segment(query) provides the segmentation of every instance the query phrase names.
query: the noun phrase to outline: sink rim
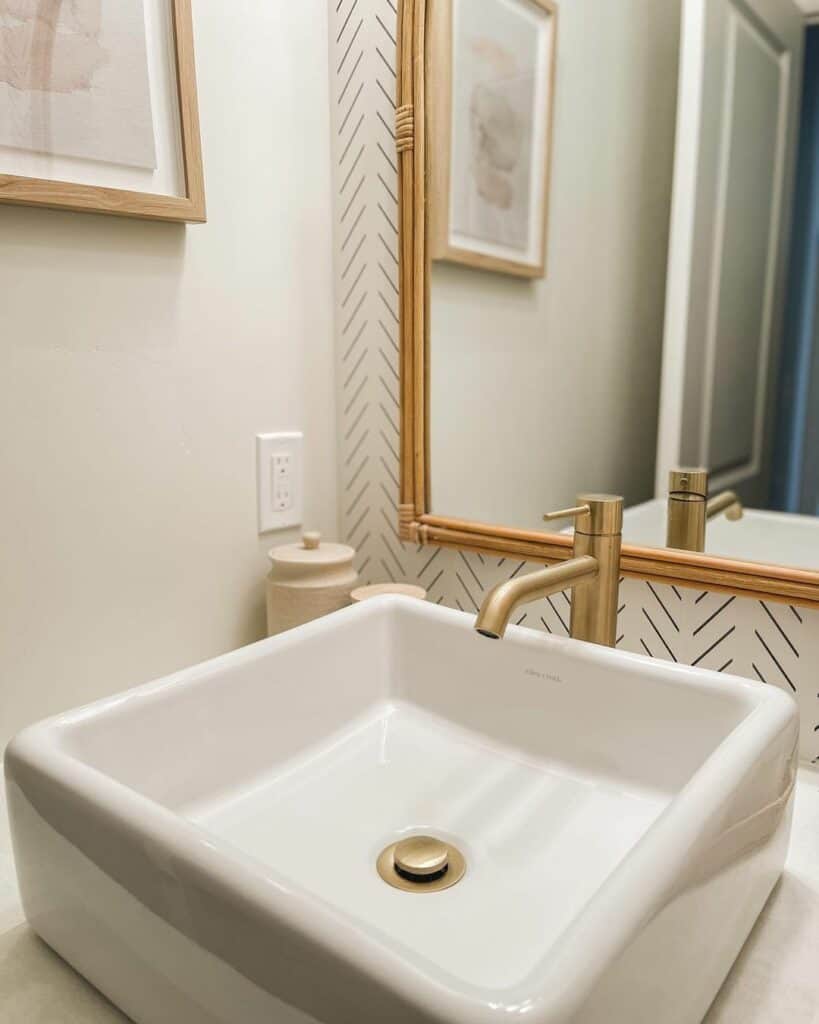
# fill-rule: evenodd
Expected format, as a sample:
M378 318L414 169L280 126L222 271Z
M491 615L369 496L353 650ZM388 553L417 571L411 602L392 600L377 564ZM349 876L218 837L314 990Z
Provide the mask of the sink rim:
M395 611L447 619L458 629L472 628L471 616L391 595L348 609L284 635L266 640L80 709L62 714L24 730L8 747L5 765L7 784L14 787L18 775L38 778L64 801L67 812L73 803L132 843L145 844L170 862L185 866L192 881L282 924L352 967L384 982L411 1004L455 1022L474 1024L526 1009L533 1021L550 1021L571 1013L644 920L666 903L679 887L687 855L703 841L703 823L715 818L744 779L755 756L791 726L797 713L793 700L782 691L751 680L649 660L644 657L513 627L503 643L524 644L545 657L556 651L585 663L616 667L648 677L677 680L704 689L743 695L748 711L745 717L701 766L576 917L559 944L519 983L504 991L473 986L397 953L310 893L192 822L81 760L61 742L72 725L101 716L128 701L161 700L165 689L205 678L237 664L264 658L286 644L300 642L348 620ZM70 813L63 815L64 836L71 837ZM133 876L125 887L140 899ZM121 882L121 867L108 873ZM170 922L185 932L185 919ZM53 814L45 819L56 828Z

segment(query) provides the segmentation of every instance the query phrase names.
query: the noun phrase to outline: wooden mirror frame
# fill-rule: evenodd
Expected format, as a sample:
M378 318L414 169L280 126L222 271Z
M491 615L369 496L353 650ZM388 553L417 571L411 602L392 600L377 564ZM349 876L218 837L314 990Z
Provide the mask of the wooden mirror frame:
M571 556L571 536L516 529L432 514L429 508L429 284L427 242L427 182L425 94L426 0L401 0L398 15L398 54L396 136L399 166L400 392L400 486L399 531L406 541L544 562L562 561ZM681 586L726 592L753 599L770 600L819 608L819 572L664 549L623 544L622 571L627 576Z

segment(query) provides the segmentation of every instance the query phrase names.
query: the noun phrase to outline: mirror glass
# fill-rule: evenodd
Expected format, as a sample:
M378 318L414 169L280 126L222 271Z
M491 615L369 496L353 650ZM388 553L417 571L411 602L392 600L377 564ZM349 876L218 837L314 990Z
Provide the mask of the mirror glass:
M429 505L432 514L546 532L543 513L572 504L582 490L618 492L626 498L624 542L649 547L677 546L740 560L819 569L819 261L819 27L810 27L792 0L715 0L710 4L647 0L429 0L427 34ZM677 481L672 499L686 522L669 528L669 473L683 466L708 470L710 507L696 473Z

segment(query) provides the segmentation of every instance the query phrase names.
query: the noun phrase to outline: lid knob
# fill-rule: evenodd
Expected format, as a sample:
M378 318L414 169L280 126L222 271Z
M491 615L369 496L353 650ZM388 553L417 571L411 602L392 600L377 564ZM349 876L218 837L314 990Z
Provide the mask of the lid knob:
M315 530L303 533L302 540L304 548L308 550L315 550L319 548L321 540L321 534Z

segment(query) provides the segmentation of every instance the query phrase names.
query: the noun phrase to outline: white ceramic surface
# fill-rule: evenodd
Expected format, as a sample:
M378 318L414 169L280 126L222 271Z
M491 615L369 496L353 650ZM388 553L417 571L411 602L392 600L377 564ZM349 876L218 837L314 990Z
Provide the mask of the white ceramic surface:
M819 1024L819 980L815 967L815 951L819 946L819 770L802 765L798 771L790 846L782 880L774 890L705 1019L705 1024ZM126 1024L128 1019L39 940L25 922L14 875L4 793L0 787L0 1002L3 1024L80 1024ZM278 1018L268 1024L280 1024Z
M177 675L31 728L6 753L6 775L16 861L25 913L39 934L139 1024L284 1024L369 1022L475 1024L518 1017L534 1024L693 1024L703 1017L782 869L787 845L798 726L795 706L782 692L758 684L514 629L502 643L477 637L468 616L404 598L373 600ZM375 874L375 855L394 837L418 831L436 833L461 845L469 863L465 880L443 893L416 895L391 890Z
M728 521L724 515L709 520L706 529L706 553L740 560L807 568L819 568L819 517L751 509L746 509L740 521ZM666 541L667 502L663 499L655 499L624 510L623 542L650 547L665 547Z

